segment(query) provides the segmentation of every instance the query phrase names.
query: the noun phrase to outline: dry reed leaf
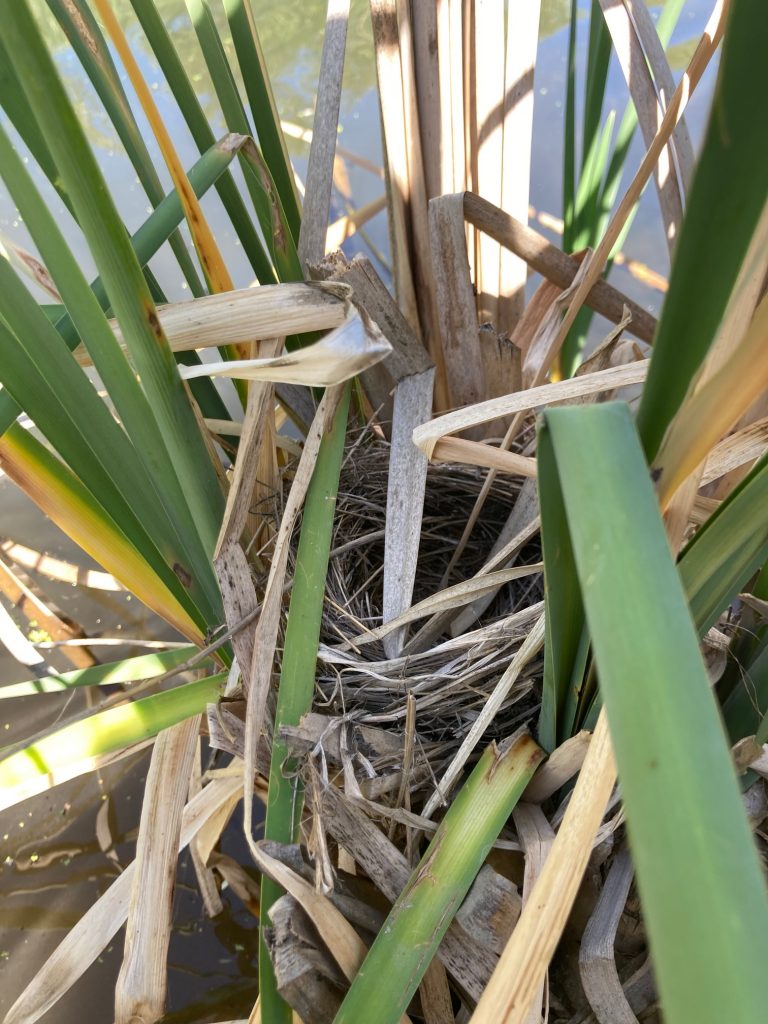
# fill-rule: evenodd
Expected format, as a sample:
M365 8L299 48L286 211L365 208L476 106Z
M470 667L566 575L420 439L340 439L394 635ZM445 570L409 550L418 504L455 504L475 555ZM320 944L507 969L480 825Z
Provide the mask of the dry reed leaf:
M252 853L254 849L252 808L258 749L265 723L266 702L272 678L274 656L277 643L284 585L292 532L304 501L314 468L322 438L332 419L341 396L341 388L329 388L324 394L306 438L302 453L286 503L274 546L269 575L254 638L253 659L250 668L250 688L247 701L245 731L244 824L245 835Z
M481 576L476 576L444 589L412 606L405 612L381 626L358 635L345 643L341 649L356 648L380 639L409 623L436 613L461 607L489 589L494 590L511 580L539 573L543 570L543 562L534 564L498 570Z
M658 47L655 55L658 61L660 49L660 64L650 65L651 55L645 52L636 24L627 7L617 0L599 0L613 46L637 113L638 120L646 147L650 146L663 118L663 108L657 85L661 76L671 83L671 73L662 49ZM671 139L661 150L653 173L657 189L668 248L671 256L678 237L683 214L683 192L677 177L675 155ZM651 21L651 33L656 34ZM669 89L668 98L674 90Z
M579 262L579 269L570 286L553 298L541 317L533 335L527 343L522 367L523 383L527 389L544 383L555 359L556 351L554 344L557 337L562 311L567 305L584 276L585 268L584 258L587 253L581 253L575 257Z
M485 232L526 262L530 268L563 289L569 287L579 269L578 261L547 241L543 236L472 192L464 192L464 211L466 220L479 230ZM657 321L639 305L603 280L595 279L586 290L586 296L583 300L588 306L615 323L622 319L624 306L628 307L632 315L632 332L643 341L652 342Z
M269 426L274 407L274 392L270 383L254 382L248 388L248 397L233 474L227 497L227 501L214 555L214 562L220 555L226 541L238 542L245 529L252 498L253 482L257 472L262 443ZM272 358L282 349L283 339L272 338L262 342L257 351L266 358Z
M465 438L449 436L439 438L434 445L430 457L432 461L463 464L481 467L534 479L537 474L536 460L487 444Z
M203 858L200 846L200 832L191 842L189 849L205 912L209 918L213 918L223 911L223 904L221 900L213 873L206 865L207 858ZM202 748L201 739L198 734L195 748L191 771L188 792L190 801L202 791L202 779L201 766Z
M595 251L589 259L585 275L574 296L561 325L559 334L554 345L555 350L559 351L588 295L599 279L628 218L655 168L660 154L668 141L675 126L683 115L685 108L715 52L723 35L726 17L726 0L718 0L699 43L665 112L661 123L629 187L624 195Z
M229 291L185 301L157 306L157 314L172 350L176 352L243 343L275 337L337 328L345 322L347 310L344 298L334 289L327 289L321 284L288 283ZM75 352L75 357L81 366L91 365L91 359L82 344ZM124 351L125 345L121 330L114 319L109 323Z
M538 770L524 791L523 799L529 803L540 804L551 796L575 775L581 768L591 740L591 734L583 730L570 737L557 747Z
M768 263L768 204L756 228L740 270L721 324L704 363L691 389L691 395L695 395L728 361L746 333L763 290ZM702 461L681 485L670 501L665 512L665 523L674 551L682 544L695 497L707 468ZM747 410L738 423L749 422L751 409Z
M304 270L309 264L322 258L325 252L329 215L340 104L350 0L329 0L328 4L314 118L298 247L299 262Z
M614 945L618 927L634 876L634 869L628 847L626 843L613 859L599 898L582 937L579 955L579 970L584 991L599 1024L639 1024L624 992L615 960Z
M61 998L95 960L123 925L127 917L135 868L131 863L69 932L8 1011L4 1024L33 1024ZM242 778L230 777L214 780L184 808L179 843L179 851L188 845L208 818L242 788Z
M471 727L454 758L440 779L434 792L427 802L421 816L428 819L440 805L444 805L452 788L477 744L480 740L523 670L542 648L544 640L544 616L540 615L486 702Z
M365 319L350 303L344 324L330 332L316 343L273 358L224 361L191 366L178 366L182 378L191 379L204 376L217 377L231 377L246 380L328 387L343 383L386 357L391 351L391 346L374 322ZM349 288L341 284L325 284L326 288L334 287L339 297L350 298Z
M265 456L269 460L265 443L274 434L274 387L269 383L254 380L249 386L243 428L222 522L214 554L214 566L219 583L227 625L232 629L258 608L258 600L249 563L240 542L252 507L258 507L261 495L254 492L254 481L265 481L262 488L271 486L264 469ZM252 662L255 623L234 630L232 643L241 673L248 673ZM259 346L259 353L270 357L282 349L283 339L270 339ZM250 681L246 679L246 690Z
M768 447L768 418L763 418L726 437L713 447L707 459L701 481L701 487L706 485L739 467L752 462L763 455Z
M385 624L401 615L411 605L421 532L428 460L413 444L412 433L416 426L428 420L432 410L434 367L399 381L395 391L386 507L382 615ZM397 657L402 647L404 630L397 630L385 637L384 648L388 658Z
M533 136L534 80L541 0L527 0L526 3L507 4L507 33L503 97L503 138L501 196L498 205L522 223L527 223L530 185L531 146ZM524 261L503 247L500 252L499 317L497 328L501 333L514 330L523 313L525 302L525 288L528 269Z
M677 489L705 458L717 442L737 421L768 386L768 296L761 301L746 332L726 363L712 376L682 405L670 426L654 461L660 506L665 509Z
M348 980L352 981L367 953L367 948L348 921L329 899L271 854L276 845L266 840L254 845L253 856L260 870L294 897L309 916L322 940ZM402 1024L410 1020L405 1014L401 1019Z
M629 365L616 367L580 377L542 385L516 394L479 403L471 408L457 410L434 419L414 431L414 443L430 457L440 439L466 429L515 413L538 408L555 402L566 401L585 395L641 383L645 380L649 361L643 360Z
M215 812L208 817L197 834L195 841L195 845L203 864L207 865L214 849L240 800L240 793L236 792L226 801L221 803ZM242 772L242 767L238 761L236 765L236 772ZM217 774L215 778L227 777L225 775Z
M0 542L0 550L15 564L34 571L50 579L80 587L117 592L124 589L111 574L102 571L87 569L20 544L10 539L5 539Z
M721 503L719 500L702 495L697 495L690 513L689 519L691 523L697 526L703 525L718 508Z
M522 903L523 908L530 899L537 880L540 875L555 838L555 833L540 808L535 804L519 803L513 810L513 817L525 858ZM545 976L542 980L539 990L533 997L528 1015L525 1019L526 1024L540 1024L542 1004L545 1000Z
M183 809L187 795L200 722L199 714L159 733L154 747L144 792L127 920L124 955L115 988L115 1024L130 1024L137 1019L152 1024L164 1015L167 986L167 955L171 932L173 896Z
M472 1018L473 1024L524 1024L546 972L569 915L616 779L616 770L605 711L600 712L592 740L561 825L538 880Z

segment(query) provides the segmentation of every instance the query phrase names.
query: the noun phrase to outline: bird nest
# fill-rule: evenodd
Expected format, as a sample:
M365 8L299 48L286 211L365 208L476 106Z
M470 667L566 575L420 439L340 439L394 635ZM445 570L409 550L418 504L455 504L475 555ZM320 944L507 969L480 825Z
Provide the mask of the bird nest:
M376 629L382 624L385 521L390 445L366 431L349 448L340 481L318 661L314 710L328 717L403 734L412 701L412 728L426 763L411 779L411 800L419 793L424 800L471 728L539 612L543 593L542 574L536 570L501 585L482 608L470 601L414 620L403 637L400 656L388 657ZM456 565L448 573L450 562L484 483L485 474L467 465L435 464L428 468L421 536L413 599L426 607L447 587L480 573L518 499L519 482L498 476L492 484L480 520ZM485 733L485 741L507 737L533 716L539 701L534 684L541 673L541 659L534 659L522 670ZM541 555L537 539L521 547L514 560L515 566L536 565ZM398 767L384 753L369 767L377 774Z

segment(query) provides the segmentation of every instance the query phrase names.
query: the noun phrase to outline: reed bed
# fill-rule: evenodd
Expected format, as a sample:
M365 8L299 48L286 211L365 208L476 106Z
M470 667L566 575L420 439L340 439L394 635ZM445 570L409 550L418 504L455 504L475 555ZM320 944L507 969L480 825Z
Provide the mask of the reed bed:
M126 925L125 952L114 999L116 1024L162 1020L176 855L189 845L207 914L219 913L223 881L260 920L258 993L248 1024L424 1021L428 1024L761 1022L768 915L765 875L768 759L766 325L768 136L755 132L750 108L768 93L768 25L758 0L718 0L677 85L663 52L685 4L670 0L656 24L636 0L593 2L585 73L577 79L574 59L579 7L572 3L565 105L562 249L527 226L539 2L369 0L385 152L385 195L347 218L358 231L386 203L389 219L393 295L368 258L332 252L338 225L329 225L349 0L330 0L302 211L250 3L225 0L222 10L237 65L230 66L210 2L185 4L229 134L216 142L154 2L131 3L201 156L186 171L110 4L48 0L112 121L154 210L129 238L26 0L0 0L3 54L0 96L14 135L0 130L0 170L39 251L0 259L0 467L103 568L86 572L3 541L2 593L77 650L71 671L55 672L9 617L0 627L35 677L0 691L0 699L86 687L96 703L67 723L0 752L0 794L5 808L152 744L136 858L20 990L4 1024L31 1024L45 1015ZM181 647L104 666L24 569L135 595L185 638ZM606 280L645 186L654 181L673 270L659 321ZM88 282L17 151L24 144L80 225L100 275ZM237 290L199 200L215 187L259 284ZM695 165L685 106L721 47L711 121ZM175 186L164 198L111 54L119 55ZM148 261L168 240L194 299L169 305ZM255 879L219 843L239 803ZM619 124L603 102L612 53L627 82L627 108ZM620 187L635 129L646 147L627 187ZM593 312L606 318L602 340L584 348ZM219 378L234 379L241 408L224 403ZM46 284L46 307L36 303L20 275ZM213 756L202 771L200 735Z

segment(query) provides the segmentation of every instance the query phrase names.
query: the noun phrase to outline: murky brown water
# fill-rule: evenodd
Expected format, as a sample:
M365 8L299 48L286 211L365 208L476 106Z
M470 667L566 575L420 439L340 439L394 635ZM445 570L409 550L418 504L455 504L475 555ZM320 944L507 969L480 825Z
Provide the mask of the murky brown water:
M132 857L147 758L139 755L102 772L63 786L0 815L0 1015L4 1014L46 956ZM188 857L181 857L169 965L169 1021L205 1022L247 1016L256 994L256 920L229 891L223 893L225 912L214 921L205 920ZM283 118L310 128L325 7L323 0L302 0L301 5L278 0L254 0L254 8ZM565 54L569 0L544 0L537 72L531 204L538 210L559 214ZM126 638L125 646L93 649L105 661L140 652L129 640L171 638L165 626L124 596L69 587L38 577L43 589L93 636ZM342 108L342 145L380 165L381 151L367 4L353 2ZM111 138L108 122L52 22L50 31L60 69L77 100L112 187L118 192L129 228L135 229L146 216L146 200ZM113 984L121 961L121 932L100 959L44 1019L52 1024L112 1021ZM85 566L87 560L4 479L0 478L0 535ZM0 701L0 746L17 741L80 709L83 694ZM224 132L181 0L157 0L188 69L193 73L216 131ZM653 190L647 191L624 251L666 274L666 257ZM239 287L250 283L250 274L215 196L209 193L204 204ZM712 3L696 0L688 4L673 40L683 61L689 40L702 30ZM383 186L376 176L351 164L347 168L355 206L378 197ZM614 267L612 281L655 312L660 306L661 294L641 284L622 267ZM160 82L156 95L174 127L177 146L187 165L197 155ZM687 118L695 142L701 137L714 75L710 69ZM174 261L165 250L152 262L171 299L185 296ZM7 195L0 191L0 230L25 246L30 242ZM237 818L223 840L226 851L246 864L248 860ZM29 674L0 648L0 683L24 679ZM366 227L374 246L385 254L388 242L383 213ZM607 102L623 110L624 88L618 68L611 69ZM137 29L130 32L149 80L157 77ZM71 245L85 269L93 265L74 228ZM288 140L300 174L306 167L306 146ZM58 668L69 667L58 652L44 654ZM50 200L66 226L69 216L55 197ZM636 167L641 149L637 141L628 164ZM128 16L128 0L116 0L118 13ZM586 39L580 39L579 58L583 62ZM52 190L41 182L44 194L51 199ZM579 0L585 14L589 0Z

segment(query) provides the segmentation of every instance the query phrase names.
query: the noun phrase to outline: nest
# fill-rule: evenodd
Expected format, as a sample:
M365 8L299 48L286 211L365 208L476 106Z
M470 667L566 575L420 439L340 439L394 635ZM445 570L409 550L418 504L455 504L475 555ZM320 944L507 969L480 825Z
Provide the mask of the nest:
M382 588L389 445L368 431L349 451L341 475L320 645L314 709L324 715L403 734L409 694L415 701L415 738L429 765L414 776L411 797L425 797L455 753L526 634L532 618L525 612L543 599L543 582L540 572L504 584L466 630L456 633L455 624L462 608L414 623L399 657L387 658L381 640L360 643L361 635L382 623ZM428 467L423 524L413 599L416 603L480 571L518 498L519 483L510 477L495 478L479 522L448 580L445 573L482 487L486 475L472 467L437 463ZM539 703L534 684L541 673L540 659L525 667L488 730L480 750L491 740L505 738L534 716ZM514 564L523 565L539 562L539 541L528 543L518 554ZM395 769L392 758L381 757L370 764L376 774Z

